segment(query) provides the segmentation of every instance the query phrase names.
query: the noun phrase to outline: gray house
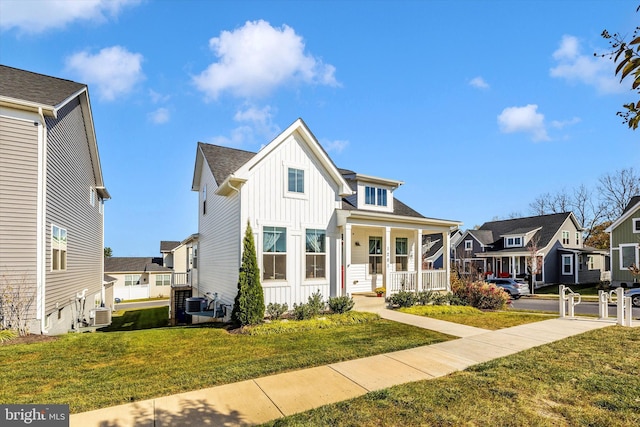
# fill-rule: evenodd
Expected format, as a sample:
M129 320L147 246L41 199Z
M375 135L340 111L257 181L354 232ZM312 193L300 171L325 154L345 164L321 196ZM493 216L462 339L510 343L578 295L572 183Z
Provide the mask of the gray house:
M102 306L105 300L103 281L103 230L104 200L111 198L104 185L87 85L0 65L0 293L8 297L19 297L24 311L23 316L31 333L57 334L110 321L110 312ZM2 326L17 322L5 313Z
M514 277L521 278L533 273L536 285L558 283L567 284L598 283L604 276L604 272L608 270L608 255L606 251L584 246L582 236L582 228L571 212L487 222L478 229L466 231L455 247L455 259L460 271L478 277Z
M610 248L612 266L611 271L611 282L612 286L621 286L630 287L635 283L640 282L640 277L636 276L634 277L629 267L633 266L640 267L640 196L634 196L627 205L621 216L615 221L606 230L610 235Z

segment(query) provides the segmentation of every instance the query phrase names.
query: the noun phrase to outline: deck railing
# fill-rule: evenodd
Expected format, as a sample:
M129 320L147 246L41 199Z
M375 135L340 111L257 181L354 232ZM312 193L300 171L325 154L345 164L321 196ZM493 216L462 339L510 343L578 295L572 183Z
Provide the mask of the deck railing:
M446 270L428 270L422 272L422 285L418 287L417 272L394 272L390 273L390 282L387 286L387 295L394 294L402 290L416 292L428 290L434 291L447 290L448 288L448 283Z
M190 281L190 274L189 272L181 273L174 273L176 272L172 273L172 280L171 285L175 287L185 286L189 286L191 284Z

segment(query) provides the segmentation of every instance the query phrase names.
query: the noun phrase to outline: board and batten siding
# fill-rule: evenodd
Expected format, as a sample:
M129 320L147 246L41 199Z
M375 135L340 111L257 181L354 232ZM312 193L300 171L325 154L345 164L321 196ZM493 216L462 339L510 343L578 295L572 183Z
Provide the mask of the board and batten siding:
M34 299L28 317L36 318L37 256L37 227L38 154L39 129L36 124L37 118L30 120L0 115L0 286L21 286L23 296Z
M332 289L336 289L337 268L336 242L341 237L337 227L335 211L342 206L337 185L317 159L310 151L306 143L298 139L297 133L293 133L275 148L249 171L246 184L242 187L242 220L241 224L243 234L247 219L251 222L255 238L259 269L263 272L263 226L285 227L287 231L287 280L261 280L264 292L266 305L271 302L286 303L291 307L294 303L307 302L307 298L313 293L319 290L325 300L329 297ZM326 230L326 277L322 279L305 279L306 229L319 229ZM288 168L304 170L304 194L293 194L288 192Z
M198 201L199 218L198 255L198 264L197 268L198 280L196 290L199 295L203 295L208 292L217 293L223 304L233 305L237 290L237 285L240 262L240 252L242 237L240 223L240 198L236 191L226 196L221 196L214 194L218 187L211 171L205 160L201 174ZM206 213L203 215L203 189L206 184L207 191L207 204Z
M46 278L45 293L46 297L45 314L74 303L77 294L87 288L87 301L93 301L93 296L101 291L103 276L103 216L100 212L99 200L96 194L94 206L90 204L90 189L96 186L88 138L79 101L75 99L59 110L57 119L46 118L48 133L47 146L46 199ZM67 271L52 271L52 255L51 240L52 224L67 230ZM88 302L86 310L92 308Z
M628 269L620 269L620 246L628 244L637 244L636 250L640 251L640 233L633 233L633 220L640 218L640 208L638 210L612 230L611 237L611 263L612 281L619 282L625 282L630 283L634 281L634 277Z

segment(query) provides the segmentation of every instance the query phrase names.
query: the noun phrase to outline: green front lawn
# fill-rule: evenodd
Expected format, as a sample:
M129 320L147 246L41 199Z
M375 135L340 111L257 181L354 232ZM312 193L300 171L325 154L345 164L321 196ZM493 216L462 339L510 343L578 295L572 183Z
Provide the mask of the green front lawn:
M361 322L321 329L297 330L277 334L255 335L231 333L219 326L197 327L179 327L103 333L67 334L47 343L0 345L0 359L2 363L0 402L4 404L49 403L69 403L72 414L84 411L250 379L271 374L337 362L444 341L453 338L439 333L380 319L376 314L358 313ZM137 318L146 317L148 321L157 317L152 314L141 315ZM114 328L126 328L127 321Z
M493 311L482 311L473 307L467 306L447 306L430 305L426 306L416 306L405 308L401 308L398 310L405 313L435 318L441 320L447 321L490 330L496 330L533 322L546 320L559 317L557 313L551 314L544 314L532 312Z
M370 393L358 398L324 407L268 423L269 426L324 426L347 427L401 426L634 426L640 425L640 365L637 358L640 353L640 328L608 327L539 347L483 364L437 379L406 384Z
M169 306L158 307L118 312L118 315L114 314L111 325L98 330L104 332L125 331L158 328L168 326L169 320Z

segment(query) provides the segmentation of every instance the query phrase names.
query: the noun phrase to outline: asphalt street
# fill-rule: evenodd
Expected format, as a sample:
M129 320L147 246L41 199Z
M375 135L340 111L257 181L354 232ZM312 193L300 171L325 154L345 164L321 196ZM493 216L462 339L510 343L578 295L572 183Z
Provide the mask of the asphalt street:
M554 312L559 312L559 301L554 299L539 299L531 297L523 297L512 302L512 307L516 309L532 310ZM584 301L575 306L575 313L579 315L593 315L597 316L599 313L598 302ZM617 317L617 309L615 304L608 304L609 317ZM633 307L633 318L636 319L640 318L640 307Z

